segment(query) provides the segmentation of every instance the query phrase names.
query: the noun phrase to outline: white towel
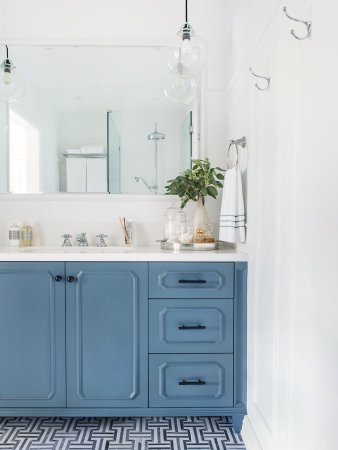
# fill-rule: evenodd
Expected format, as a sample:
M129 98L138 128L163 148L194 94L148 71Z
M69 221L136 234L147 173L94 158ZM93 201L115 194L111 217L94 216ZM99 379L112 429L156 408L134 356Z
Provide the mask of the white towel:
M75 148L74 149L72 148L68 149L63 153L68 154L79 154L81 153L80 150L81 149Z
M226 171L224 179L222 201L220 219L220 226L219 239L225 241L233 243L238 242L245 242L245 214L243 197L241 176L240 169L236 167L234 167Z
M107 193L107 162L105 158L91 158L87 160L87 192L96 192Z
M86 192L86 159L78 158L66 158L66 166L67 188L67 192Z
M91 145L84 145L80 147L81 153L84 154L104 154L105 152L104 145L98 144L93 144Z

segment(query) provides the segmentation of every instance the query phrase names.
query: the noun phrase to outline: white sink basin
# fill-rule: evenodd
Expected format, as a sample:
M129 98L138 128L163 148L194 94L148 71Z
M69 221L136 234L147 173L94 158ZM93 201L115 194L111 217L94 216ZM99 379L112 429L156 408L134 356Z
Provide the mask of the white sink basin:
M107 253L133 251L134 249L133 247L121 246L112 246L102 247L90 246L86 247L74 246L70 247L52 246L34 246L30 247L22 247L16 250L26 253Z

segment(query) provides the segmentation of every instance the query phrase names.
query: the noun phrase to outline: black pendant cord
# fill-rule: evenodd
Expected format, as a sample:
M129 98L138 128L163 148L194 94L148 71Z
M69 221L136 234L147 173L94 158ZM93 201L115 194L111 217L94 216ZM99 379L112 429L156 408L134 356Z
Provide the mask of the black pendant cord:
M185 23L183 26L183 34L182 36L183 40L190 40L191 36L191 28L188 22L188 0L185 0Z
M5 73L11 73L13 69L15 69L14 65L12 63L9 59L9 52L8 47L9 46L5 45L6 51L6 58L1 65L1 69L2 67Z

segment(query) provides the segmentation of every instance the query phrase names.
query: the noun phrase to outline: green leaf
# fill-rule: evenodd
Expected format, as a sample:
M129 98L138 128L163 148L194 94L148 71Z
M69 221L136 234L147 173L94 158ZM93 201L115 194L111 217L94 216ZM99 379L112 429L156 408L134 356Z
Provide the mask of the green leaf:
M218 193L217 189L214 186L210 185L207 187L207 191L209 195L215 198L216 198L216 197Z
M219 179L222 180L224 179L224 175L219 173L215 176Z

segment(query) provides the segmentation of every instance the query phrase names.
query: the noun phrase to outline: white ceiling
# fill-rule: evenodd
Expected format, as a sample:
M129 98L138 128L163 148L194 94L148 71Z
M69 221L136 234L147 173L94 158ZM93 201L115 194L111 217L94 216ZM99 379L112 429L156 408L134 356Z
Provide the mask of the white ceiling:
M28 0L0 0L0 44L42 44L51 43L56 44L83 43L119 43L136 45L145 44L156 45L167 44L184 20L185 0L94 0ZM235 0L189 0L189 20L196 31L206 44L208 51L204 86L213 91L225 89L231 76L231 69L228 65L228 58L232 50L232 38L229 34L229 22L235 19L229 16L229 4L239 2ZM246 0L240 3L247 3L251 0Z
M0 0L0 42L3 37L18 39L46 39L50 38L83 40L84 39L124 39L145 38L154 39L169 38L176 29L184 22L185 6L185 0L48 0L31 0L27 1L19 0ZM219 12L218 6L226 0L189 0L189 17L193 25L199 29L203 23L205 24L209 12L216 18Z

